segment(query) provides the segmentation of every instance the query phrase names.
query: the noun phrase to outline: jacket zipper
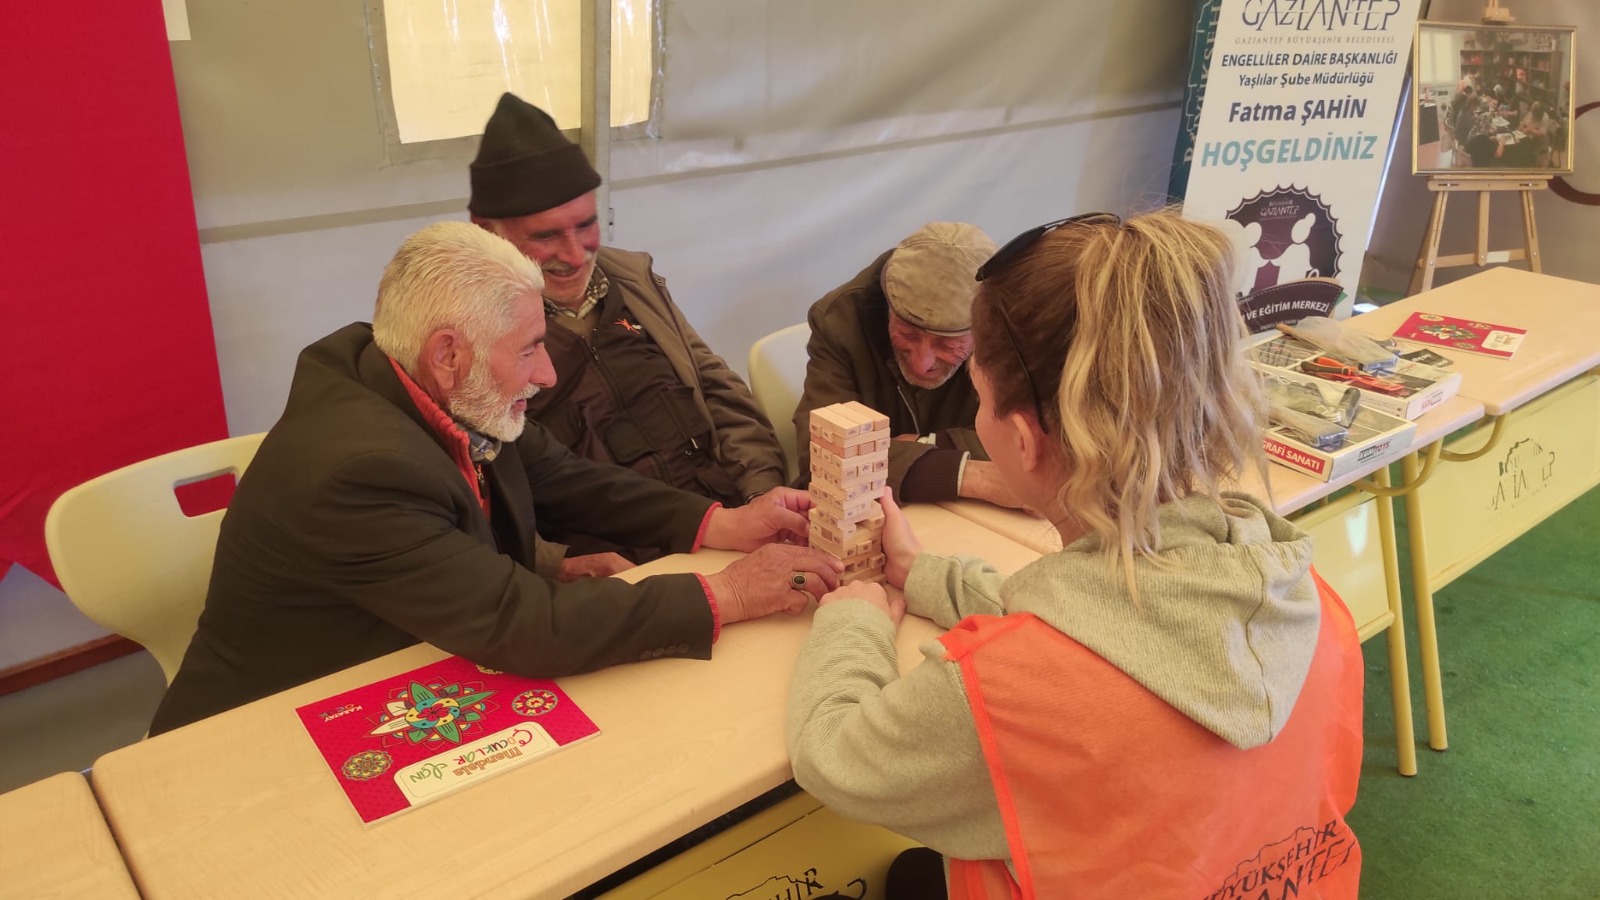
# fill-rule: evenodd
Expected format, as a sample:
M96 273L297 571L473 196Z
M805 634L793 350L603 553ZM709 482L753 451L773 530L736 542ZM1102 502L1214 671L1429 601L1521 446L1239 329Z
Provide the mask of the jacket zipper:
M919 419L914 408L904 394L900 383L896 379L896 390L903 404L905 405L913 420L914 429L920 439L922 436Z

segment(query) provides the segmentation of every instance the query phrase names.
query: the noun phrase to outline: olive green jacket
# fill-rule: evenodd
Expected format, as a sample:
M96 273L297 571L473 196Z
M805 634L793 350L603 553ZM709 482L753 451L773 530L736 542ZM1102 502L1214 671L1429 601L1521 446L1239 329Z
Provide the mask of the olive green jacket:
M712 453L746 499L782 484L786 473L783 454L769 421L755 401L746 383L702 340L669 295L665 279L653 271L650 254L606 247L599 250L598 265L616 290L621 292L629 311L649 337L662 349L682 383L694 389L694 399L713 426ZM559 543L545 542L540 551L540 572L553 575L567 549Z
M661 347L684 383L695 389L696 397L715 428L714 453L746 498L783 484L785 469L782 451L768 419L756 403L745 381L706 345L671 298L664 278L654 272L649 254L603 247L597 260L615 288L622 291L627 306L645 332Z

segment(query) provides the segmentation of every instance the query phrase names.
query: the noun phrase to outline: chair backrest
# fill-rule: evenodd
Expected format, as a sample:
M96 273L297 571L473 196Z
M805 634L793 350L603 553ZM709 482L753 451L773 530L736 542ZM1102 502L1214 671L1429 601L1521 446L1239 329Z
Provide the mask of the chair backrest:
M65 491L51 507L45 525L46 545L60 583L74 605L97 624L141 644L157 659L170 685L193 635L207 591L223 509L191 517L182 512L174 488L230 473L242 475L265 435L251 434L179 450L118 469Z
M799 323L764 336L751 347L748 364L751 390L757 403L771 421L787 461L788 477L792 483L798 472L793 416L802 394L808 357L806 348L810 335L809 324Z

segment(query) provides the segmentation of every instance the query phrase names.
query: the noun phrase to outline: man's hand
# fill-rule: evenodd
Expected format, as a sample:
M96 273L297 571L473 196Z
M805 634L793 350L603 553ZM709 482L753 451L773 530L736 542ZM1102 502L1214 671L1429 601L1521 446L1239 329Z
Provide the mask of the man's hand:
M813 504L807 492L787 487L776 487L742 507L735 509L719 508L712 513L702 543L707 548L751 551L771 542L803 544L807 541L809 522L806 514Z
M616 553L601 553L568 557L562 560L557 578L563 582L571 582L583 577L607 577L635 567L635 565Z
M1014 496L1001 477L993 462L981 460L970 459L965 463L959 495L963 498L982 500L999 506L1018 509L1027 509L1027 505Z
M843 600L856 599L863 600L879 608L888 616L897 630L906 612L906 602L901 594L891 599L879 583L859 581L844 585L820 598L819 606Z
M922 545L915 535L903 512L893 498L892 489L886 487L880 499L885 518L882 542L886 557L885 576L891 586L903 589L911 566L922 551Z
M820 597L837 587L842 564L819 551L796 546L772 544L760 547L718 573L705 577L718 606L722 623L727 624L765 616L781 610L792 615L802 613L813 597Z

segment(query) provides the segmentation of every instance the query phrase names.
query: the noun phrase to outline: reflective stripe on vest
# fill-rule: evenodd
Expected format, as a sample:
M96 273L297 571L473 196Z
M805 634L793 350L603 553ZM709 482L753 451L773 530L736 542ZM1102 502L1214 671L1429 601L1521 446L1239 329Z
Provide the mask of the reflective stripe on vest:
M1016 879L1002 860L949 860L950 895L953 900L1010 898L1169 897L1199 900L1340 900L1357 897L1361 852L1343 817L1354 803L1360 770L1363 674L1359 644L1349 611L1314 571L1321 604L1321 625L1311 668L1283 731L1267 745L1242 751L1199 725L1096 654L1029 614L966 618L942 638L949 659L959 664L1003 820Z

